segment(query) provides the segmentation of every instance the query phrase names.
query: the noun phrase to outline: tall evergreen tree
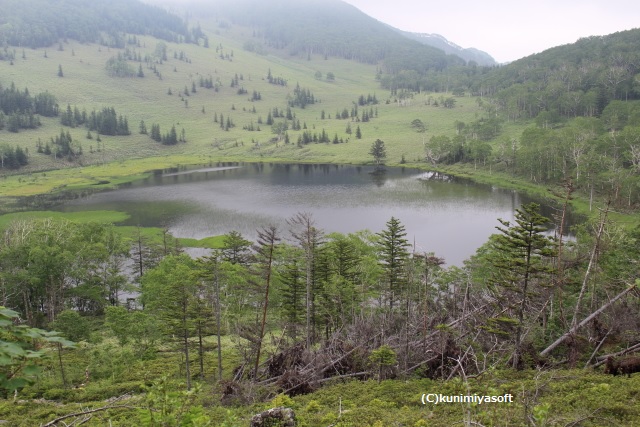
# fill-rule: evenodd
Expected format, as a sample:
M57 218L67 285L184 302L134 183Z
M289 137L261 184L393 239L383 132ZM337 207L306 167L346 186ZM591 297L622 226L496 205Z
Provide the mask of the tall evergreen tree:
M304 252L305 256L306 284L306 296L305 300L306 312L306 345L309 349L314 341L313 320L313 298L313 271L314 259L317 248L322 242L323 232L315 226L315 221L310 213L299 213L286 221L291 227L290 231L292 236L298 243Z
M194 276L197 269L196 262L186 255L171 256L163 259L157 267L146 272L142 279L142 300L145 308L155 313L162 319L167 334L179 337L184 355L187 390L191 389L191 372L189 350L189 338L193 335L194 327L191 313L197 298L197 281Z
M553 239L545 235L545 225L550 220L539 213L539 204L531 203L516 209L514 223L500 219L499 221L503 227L496 227L500 232L493 240L491 262L494 267L491 278L491 288L506 310L506 316L501 316L501 322L514 325L515 331L513 335L514 345L512 364L514 368L522 368L521 359L522 355L524 319L530 308L531 298L535 291L534 287L539 284L539 279L551 273L552 269L551 264L547 261L556 253Z
M388 289L387 291L390 311L394 309L394 302L403 289L406 283L405 265L409 256L408 248L410 245L406 237L405 227L393 216L386 224L386 229L377 234L380 239L378 244L380 255L380 260L384 273L384 279Z
M374 160L376 163L376 167L379 168L384 162L386 158L386 151L384 142L377 138L370 148L369 154L373 156Z
M297 341L299 335L299 331L304 320L304 303L305 287L299 259L303 258L301 253L293 253L285 262L281 276L282 291L281 292L283 314L285 319L288 333L293 341Z

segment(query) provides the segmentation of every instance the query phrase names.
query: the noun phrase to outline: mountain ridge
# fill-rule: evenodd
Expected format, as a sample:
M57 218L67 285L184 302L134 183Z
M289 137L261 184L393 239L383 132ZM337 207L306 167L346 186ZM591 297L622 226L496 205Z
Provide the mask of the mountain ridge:
M445 37L436 33L410 32L393 28L398 32L408 38L433 47L443 50L446 54L458 56L468 62L474 62L478 65L483 66L494 66L499 63L488 53L474 47L468 48L464 48L449 40Z

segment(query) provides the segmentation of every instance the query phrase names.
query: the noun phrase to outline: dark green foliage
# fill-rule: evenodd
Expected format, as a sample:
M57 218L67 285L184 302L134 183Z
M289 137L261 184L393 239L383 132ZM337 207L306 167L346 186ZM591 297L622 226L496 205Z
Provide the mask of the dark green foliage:
M47 219L13 223L5 232L4 244L0 248L1 275L5 288L12 291L6 302L19 311L27 323L33 326L42 326L46 321L51 322L66 308L71 308L81 313L97 313L105 306L116 301L123 286L122 276L117 267L127 249L110 226L95 224L78 224Z
M80 315L77 311L71 310L63 310L57 317L52 326L61 333L68 339L75 342L88 340L91 331L89 321L84 317Z
M166 134L162 136L161 140L162 144L167 145L174 145L178 143L178 137L175 125L173 125L169 132ZM152 129L152 133L153 135L153 131Z
M267 81L271 84L282 86L287 86L287 80L281 77L274 77L271 72L271 69L268 69Z
M60 135L50 139L50 144L46 144L49 149L48 151L45 147L44 154L53 154L56 158L61 157L66 157L71 160L82 154L82 148L79 143L74 143L73 139L68 131L61 130Z
M0 168L5 169L17 169L28 164L28 157L26 151L19 146L12 147L7 144L0 144Z
M297 107L304 108L309 104L313 104L317 101L314 96L309 89L303 89L297 84L293 94L293 98L289 100L289 106L292 107L299 106Z
M376 139L372 145L369 152L370 155L373 156L375 162L378 167L383 164L386 158L386 150L384 142L380 139Z
M541 53L524 58L496 70L485 77L481 83L484 88L489 89L502 108L506 107L510 118L533 118L546 111L565 118L580 116L592 116L602 114L607 105L614 100L640 99L635 77L640 71L640 66L635 59L637 46L640 41L640 30L635 29L604 36L595 36L583 38L572 44L549 49Z
M13 83L8 88L4 88L0 84L0 129L6 125L7 130L11 132L17 132L21 129L31 129L39 127L41 123L36 114L44 116L56 116L58 113L58 105L55 97L47 92L41 93L32 98L27 88L23 91L18 90Z
M377 234L380 239L378 244L379 248L381 264L384 271L384 282L387 287L386 291L389 309L393 310L395 300L403 290L407 280L405 266L409 256L407 249L410 245L406 237L406 232L404 227L397 218L392 217L386 224L386 229Z
M540 287L550 285L548 280L538 282L542 278L550 275L553 269L549 259L555 255L555 244L553 239L544 235L548 219L539 213L539 204L531 203L516 209L514 224L504 220L499 220L503 227L496 227L500 232L493 241L493 251L490 259L493 266L492 275L490 286L507 312L494 322L495 328L502 329L506 332L513 330L514 351L512 362L514 368L522 369L522 332L525 327L525 318L530 309L531 300L533 295L541 295ZM509 326L500 327L501 323Z
M242 234L234 230L224 235L222 254L223 260L224 260L233 264L245 264L248 262L251 245L251 242L243 237Z
M139 74L134 69L131 65L129 65L125 57L120 53L115 57L111 57L106 63L105 67L108 74L112 77L133 77ZM140 70L141 72L141 65Z
M419 119L414 119L411 123L411 127L415 129L417 132L422 133L426 132L427 129L425 124Z
M185 356L185 368L187 380L187 389L190 389L190 371L188 338L193 335L195 326L192 314L197 297L197 268L194 260L185 255L171 255L164 258L157 267L146 272L141 280L142 288L142 304L160 321L163 332L168 335L175 335L181 342L182 350Z
M162 137L159 124L152 124L151 128L150 137L154 140L158 142L162 142Z
M360 95L358 99L358 105L362 106L369 105L374 105L378 104L378 101L375 94L371 95L372 94L367 94L366 98L364 95Z
M289 335L294 341L298 339L304 323L305 307L305 288L303 267L298 260L303 259L303 254L299 253L287 260L283 267L280 274L281 280L281 303L283 314L283 319L286 323Z
M119 117L113 107L106 107L97 113L94 109L87 119L87 126L91 131L95 131L103 135L130 135L130 131L128 125L128 119L120 115Z
M146 135L148 133L146 125L144 121L145 120L141 120L140 124L139 125L139 133L142 134Z
M111 46L124 48L125 41L121 34L146 34L172 42L194 42L193 36L184 21L160 8L137 1L119 0L101 0L89 2L81 0L67 0L52 2L45 0L7 0L0 3L0 14L6 24L0 27L0 40L14 46L28 46L32 48L46 47L68 38L85 43L100 42Z
M84 109L81 113L77 106L72 110L70 105L68 104L66 109L60 115L60 120L62 125L71 127L75 127L87 124L87 114Z
M33 382L36 377L40 374L41 370L37 362L45 357L48 352L48 348L43 348L43 343L55 343L61 346L70 347L73 343L63 338L55 331L48 332L40 329L32 328L19 324L19 313L0 305L0 395L6 399L9 392L21 389L28 384Z

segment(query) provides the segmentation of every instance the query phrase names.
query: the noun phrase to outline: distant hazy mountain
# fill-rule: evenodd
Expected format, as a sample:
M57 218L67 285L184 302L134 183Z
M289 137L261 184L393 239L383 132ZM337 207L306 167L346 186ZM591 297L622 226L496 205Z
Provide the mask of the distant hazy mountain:
M398 30L397 31L410 39L418 41L422 43L442 50L446 53L455 55L467 61L475 61L478 65L487 66L497 65L495 59L485 52L474 48L463 48L448 40L444 37L438 34L420 33L415 33Z

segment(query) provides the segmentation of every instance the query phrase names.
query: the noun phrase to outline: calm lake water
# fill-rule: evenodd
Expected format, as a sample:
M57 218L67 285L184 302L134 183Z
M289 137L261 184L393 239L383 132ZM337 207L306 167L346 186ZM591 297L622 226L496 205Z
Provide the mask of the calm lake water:
M405 168L389 168L383 173L374 173L374 167L339 165L256 164L234 164L220 163L200 168L159 171L152 177L117 190L95 194L83 199L68 202L58 209L65 211L92 210L102 209L124 211L131 215L124 225L159 226L168 227L173 236L199 238L222 234L232 230L239 231L248 238L254 238L258 228L272 224L277 225L284 234L287 229L285 220L300 212L312 213L317 225L326 232L348 233L366 229L376 233L385 228L385 223L394 215L406 228L408 238L419 251L433 252L444 258L448 265L460 265L496 231L497 218L512 220L514 209L531 200L513 191L500 189L434 173ZM543 213L548 217L553 213L545 206Z

